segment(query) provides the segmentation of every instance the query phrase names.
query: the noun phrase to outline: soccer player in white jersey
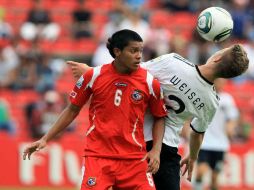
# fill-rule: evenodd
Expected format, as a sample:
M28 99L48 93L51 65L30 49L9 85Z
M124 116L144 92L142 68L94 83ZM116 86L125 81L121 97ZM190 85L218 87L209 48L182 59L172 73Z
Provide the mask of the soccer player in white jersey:
M212 172L210 184L210 190L218 190L218 175L222 168L224 160L225 153L229 150L230 146L230 140L234 135L235 128L237 124L239 113L233 98L229 93L222 91L226 81L225 79L217 79L215 82L215 87L218 93L220 100L219 108L217 110L213 119L205 133L203 142L201 146L201 149L199 153L197 165L197 170L195 182L193 184L193 190L202 190L203 188L202 180L203 176L207 173L210 168Z
M194 164L197 159L198 155L205 131L212 119L219 104L219 99L214 87L213 82L218 78L231 78L240 75L246 71L248 67L249 61L246 53L241 45L236 44L221 50L211 56L204 65L197 66L179 55L174 53L166 54L140 65L149 71L154 77L158 79L163 90L165 102L168 110L168 115L166 119L166 126L161 153L161 159L159 171L154 176L154 180L157 190L180 190L180 167L183 167L182 176L188 171L187 179L191 181ZM179 135L182 129L184 122L189 119L193 119L190 125L192 129L190 133L189 155L183 159L180 164L181 157L178 153L178 147L180 139ZM68 62L71 67L75 78L79 78L83 72L90 67L81 63L73 62ZM152 123L147 113L145 125L145 138L147 142L147 150L150 150L152 143L151 129Z

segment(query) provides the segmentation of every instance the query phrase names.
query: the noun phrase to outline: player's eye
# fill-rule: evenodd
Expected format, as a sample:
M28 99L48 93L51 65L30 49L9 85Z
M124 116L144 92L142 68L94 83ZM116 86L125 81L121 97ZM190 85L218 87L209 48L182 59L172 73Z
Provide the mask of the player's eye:
M135 53L137 51L135 49L131 49L130 51L131 53Z
M139 53L137 52L142 53L143 53L143 47L142 49L136 48L132 49L129 51L134 54L135 53Z

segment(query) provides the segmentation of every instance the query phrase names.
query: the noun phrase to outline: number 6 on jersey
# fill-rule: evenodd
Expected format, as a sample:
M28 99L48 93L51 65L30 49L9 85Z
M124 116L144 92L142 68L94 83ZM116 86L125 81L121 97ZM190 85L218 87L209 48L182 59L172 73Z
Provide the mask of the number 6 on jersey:
M114 104L117 106L119 106L121 102L122 90L118 89L117 89L115 93Z

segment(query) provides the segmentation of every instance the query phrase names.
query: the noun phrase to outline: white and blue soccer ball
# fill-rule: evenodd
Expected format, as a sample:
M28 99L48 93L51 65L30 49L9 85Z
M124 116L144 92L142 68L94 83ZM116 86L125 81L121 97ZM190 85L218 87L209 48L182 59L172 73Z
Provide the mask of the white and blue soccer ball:
M229 12L226 10L220 7L210 7L202 11L198 17L197 30L201 37L209 41L216 42L220 42L226 39L231 35L233 28L233 21L231 16Z

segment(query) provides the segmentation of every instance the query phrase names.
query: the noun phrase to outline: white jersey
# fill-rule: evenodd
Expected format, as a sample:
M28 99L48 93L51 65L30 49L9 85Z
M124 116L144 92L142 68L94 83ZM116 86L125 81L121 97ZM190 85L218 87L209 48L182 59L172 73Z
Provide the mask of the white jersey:
M220 92L222 93L219 93L220 100L220 104L211 123L208 128L205 134L201 149L207 150L218 151L227 151L229 148L230 144L226 131L226 125L227 121L232 120L237 120L238 118L238 110L235 104L234 100L231 95L225 92Z
M178 147L180 139L180 135L184 122L189 119L192 119L191 126L194 131L200 133L205 132L215 113L218 106L218 97L214 88L213 84L206 80L200 73L198 67L188 61L179 55L174 53L170 53L159 57L150 61L143 63L142 67L148 70L153 76L159 80L164 94L165 103L167 107L168 113L166 120L165 134L164 136L163 143L173 147ZM144 133L146 141L152 140L152 121L151 117L148 113L145 118L145 128Z

